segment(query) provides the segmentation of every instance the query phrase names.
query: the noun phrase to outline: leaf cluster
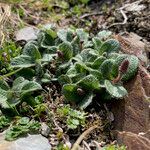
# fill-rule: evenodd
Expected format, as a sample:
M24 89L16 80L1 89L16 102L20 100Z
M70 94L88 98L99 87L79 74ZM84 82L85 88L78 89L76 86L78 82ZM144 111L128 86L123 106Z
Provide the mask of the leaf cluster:
M70 108L70 106L66 105L65 106L58 108L57 107L57 112L60 117L63 118L64 122L66 122L67 127L70 129L75 129L79 126L84 126L85 124L86 117L86 113L82 111L80 111Z
M5 80L0 80L0 104L2 108L7 109L12 108L16 106L22 102L24 101L29 102L31 102L32 96L31 96L33 92L37 91L38 90L42 90L42 86L36 82L35 81L31 81L27 80L22 77L19 77L15 79L12 85L12 87L9 86Z
M58 81L62 87L62 92L65 97L67 101L75 102L83 109L87 107L92 101L95 96L97 96L97 93L102 93L101 95L103 99L120 98L124 97L127 93L126 89L122 86L121 82L114 83L112 82L119 74L119 68L122 62L126 59L129 61L129 65L127 71L124 73L119 81L127 81L133 77L136 74L138 66L138 57L131 55L123 54L119 52L120 48L120 43L116 40L111 38L111 32L107 31L103 31L98 33L95 37L90 37L90 35L82 29L70 30L72 29L61 29L56 31L54 27L50 25L42 28L38 35L37 40L31 41L26 44L21 55L13 59L11 63L14 68L32 69L34 73L33 74L39 83L45 82L46 83L54 81ZM50 65L49 69L46 68ZM53 68L53 72L51 71Z
M2 128L9 126L11 121L10 119L5 117L6 116L0 116L0 129L4 129Z
M27 117L23 117L21 118L18 120L17 120L16 124L11 126L6 132L5 137L6 140L10 141L14 140L23 135L27 135L25 134L29 133L33 132L32 133L39 130L40 128L40 123L34 120L31 120Z

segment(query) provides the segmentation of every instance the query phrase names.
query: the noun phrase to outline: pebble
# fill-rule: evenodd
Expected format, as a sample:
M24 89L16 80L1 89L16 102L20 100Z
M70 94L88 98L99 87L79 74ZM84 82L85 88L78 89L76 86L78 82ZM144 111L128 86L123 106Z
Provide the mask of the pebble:
M48 125L46 123L42 123L41 128L41 134L46 137L48 137L50 133L50 129Z
M23 137L18 139L14 141L9 142L5 140L5 136L4 133L1 133L0 136L0 150L51 150L51 146L47 138L46 138L39 134L34 135L30 135L30 133L27 137Z

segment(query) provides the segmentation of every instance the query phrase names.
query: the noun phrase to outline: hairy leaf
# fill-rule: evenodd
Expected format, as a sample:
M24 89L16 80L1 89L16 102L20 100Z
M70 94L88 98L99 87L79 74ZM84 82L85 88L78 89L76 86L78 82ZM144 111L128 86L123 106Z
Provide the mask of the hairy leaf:
M115 84L114 86L109 80L105 80L105 87L108 93L111 94L112 97L117 98L123 98L126 94L127 96L127 90L122 86Z
M17 68L26 68L30 67L35 66L34 60L31 60L33 59L29 56L25 55L21 55L17 57L16 57L13 59L12 59L11 63L12 67Z
M37 45L36 45L31 41L32 42L28 42L25 46L22 53L24 55L30 56L32 59L33 60L41 59L41 55L38 49Z
M64 42L71 42L73 39L73 32L70 30L69 30L62 29L58 31L57 34L60 39Z
M85 29L77 29L76 32L77 36L79 37L80 41L85 42L87 42L89 37L89 34L88 33L83 30Z
M10 88L8 84L5 80L0 80L0 88L4 90L8 90Z
M99 53L102 55L104 52L109 53L113 53L111 52L115 53L113 52L118 52L120 47L120 45L118 41L113 39L110 39L104 42L99 50Z
M22 87L21 94L23 96L30 93L35 91L40 90L42 89L41 85L36 82L32 81L30 81L27 83Z
M100 72L101 72L103 77L106 79L111 79L111 77L112 73L111 75L113 64L114 64L114 60L110 59L106 59L101 65L100 68Z
M80 96L77 92L77 88L78 88L76 84L65 84L62 89L62 91L67 101L78 102L80 102L83 98L83 96Z
M99 39L103 40L101 39L106 39L113 33L110 31L102 30L104 31L100 31L97 35L99 38Z
M95 95L91 92L87 94L82 101L82 102L79 103L79 107L82 109L84 109L88 107L92 102L94 96Z
M73 50L72 45L68 42L63 42L63 43L59 45L59 49L63 54L63 60L68 61L66 60L70 60L73 56Z
M91 91L95 90L99 90L100 89L100 85L99 81L96 77L92 75L89 75L85 77L77 83L78 86L84 89L86 89L90 91L93 90Z

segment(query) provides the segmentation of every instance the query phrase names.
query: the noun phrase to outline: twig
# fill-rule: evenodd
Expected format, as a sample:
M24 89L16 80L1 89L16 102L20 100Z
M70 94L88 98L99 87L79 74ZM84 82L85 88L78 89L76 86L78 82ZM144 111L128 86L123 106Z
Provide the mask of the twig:
M126 4L118 9L115 10L119 10L122 15L124 19L124 21L122 22L115 23L109 26L108 28L113 27L111 26L122 25L126 24L128 19L125 12L122 10L130 6L137 4L138 4L143 0L139 0L132 3L128 4Z
M91 13L88 13L83 15L78 18L81 19L91 16L96 15L102 15L102 12L95 12Z
M83 143L87 150L91 150L91 149L86 141L83 140Z
M92 131L97 128L99 127L96 125L94 126L93 126L88 129L81 134L74 144L71 150L78 150L78 147L82 140Z
M97 141L94 140L94 141L91 142L96 146L96 149L101 150L102 148Z
M124 9L119 9L121 14L122 14L122 15L124 19L124 21L122 22L115 23L109 26L108 28L113 27L111 26L122 25L126 24L128 19L124 11L122 10Z

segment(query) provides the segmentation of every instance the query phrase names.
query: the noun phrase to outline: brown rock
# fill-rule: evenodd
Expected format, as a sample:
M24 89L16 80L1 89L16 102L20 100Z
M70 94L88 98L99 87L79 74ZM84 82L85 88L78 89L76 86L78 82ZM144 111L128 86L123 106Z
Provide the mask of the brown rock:
M117 136L118 143L122 144L123 143L127 146L127 150L150 150L150 140L146 138L136 134L129 132L119 132L118 131Z
M127 54L131 54L136 55L139 59L141 61L142 65L146 66L148 63L148 61L146 53L145 46L146 46L144 42L141 41L141 37L140 37L137 35L133 33L130 33L125 36L123 36L117 35L113 37L115 38L120 42L122 51L123 52Z
M139 43L139 38L134 38L134 39L129 36L128 38L126 37L122 37L118 35L118 36L114 37L118 39L121 44L122 50L124 53L136 55L140 60L139 70L136 77L127 83L126 84L125 86L128 92L128 96L126 96L123 100L117 101L116 101L111 105L115 120L114 121L114 127L115 131L119 131L116 137L119 143L124 143L127 147L128 150L149 150L150 148L150 106L150 76L149 72L142 66L146 66L147 60L144 50L144 46L140 41Z
M127 83L126 88L128 91L128 96L124 98L124 99L117 102L115 101L112 105L112 111L114 114L115 119L114 124L115 129L121 131L129 131L134 133L145 132L149 129L149 103L147 95L146 96L145 91L142 84L142 80L140 75L138 72L138 74L134 79Z

